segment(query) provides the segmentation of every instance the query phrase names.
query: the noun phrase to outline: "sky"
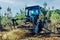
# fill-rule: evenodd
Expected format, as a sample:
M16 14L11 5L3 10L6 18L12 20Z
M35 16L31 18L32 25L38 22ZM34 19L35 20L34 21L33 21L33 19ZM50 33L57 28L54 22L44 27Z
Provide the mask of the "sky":
M44 1L47 3L47 9L48 7L52 8L53 5L55 9L60 9L60 0L4 0L0 0L0 5L2 8L2 10L0 10L2 13L5 13L7 8L10 7L13 14L14 16L18 11L19 13L20 9L24 9L26 4L27 7L28 6L38 5L42 7L43 7L43 5Z

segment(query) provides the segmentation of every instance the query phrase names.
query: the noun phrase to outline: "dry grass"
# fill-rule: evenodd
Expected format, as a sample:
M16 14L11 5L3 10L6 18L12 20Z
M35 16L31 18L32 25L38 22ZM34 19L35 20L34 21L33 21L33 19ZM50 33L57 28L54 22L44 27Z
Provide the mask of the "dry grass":
M9 32L3 32L0 34L0 38L1 38L0 40L56 40L60 40L60 37L33 37L35 36L30 37L26 37L27 33L31 33L27 30L23 30L15 29L17 30L13 30ZM1 37L1 36L2 36L3 37Z
M14 30L7 33L2 36L2 39L5 40L16 40L20 39L25 38L26 34L30 32L27 30L22 30L16 29L18 30Z

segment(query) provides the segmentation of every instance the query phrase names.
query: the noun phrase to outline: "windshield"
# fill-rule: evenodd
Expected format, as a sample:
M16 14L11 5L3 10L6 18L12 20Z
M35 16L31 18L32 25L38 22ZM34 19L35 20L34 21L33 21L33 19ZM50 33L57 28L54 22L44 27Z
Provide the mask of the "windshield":
M29 10L29 14L30 16L34 15L38 15L38 10L36 9L34 10Z

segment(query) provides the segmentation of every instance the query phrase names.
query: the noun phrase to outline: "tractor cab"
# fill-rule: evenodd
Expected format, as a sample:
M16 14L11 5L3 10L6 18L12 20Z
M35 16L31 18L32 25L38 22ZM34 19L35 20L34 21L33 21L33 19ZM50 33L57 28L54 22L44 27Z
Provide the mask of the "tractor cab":
M26 7L25 10L26 21L31 22L34 24L36 24L38 17L39 19L40 10L41 12L41 7L39 6L29 6L31 7Z

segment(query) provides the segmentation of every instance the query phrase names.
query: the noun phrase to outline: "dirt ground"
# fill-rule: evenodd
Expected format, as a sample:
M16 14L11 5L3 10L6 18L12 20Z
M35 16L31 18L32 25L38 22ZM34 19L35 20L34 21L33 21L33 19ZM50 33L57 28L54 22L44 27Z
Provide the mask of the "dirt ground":
M30 38L26 38L26 40L60 40L60 37L39 37L41 38L36 37L32 37Z
M60 37L48 37L42 36L44 37L40 36L28 36L28 34L31 35L29 34L30 32L26 30L22 30L16 29L17 30L13 30L8 32L0 32L0 40L60 40ZM26 35L27 35L27 36L26 37Z

